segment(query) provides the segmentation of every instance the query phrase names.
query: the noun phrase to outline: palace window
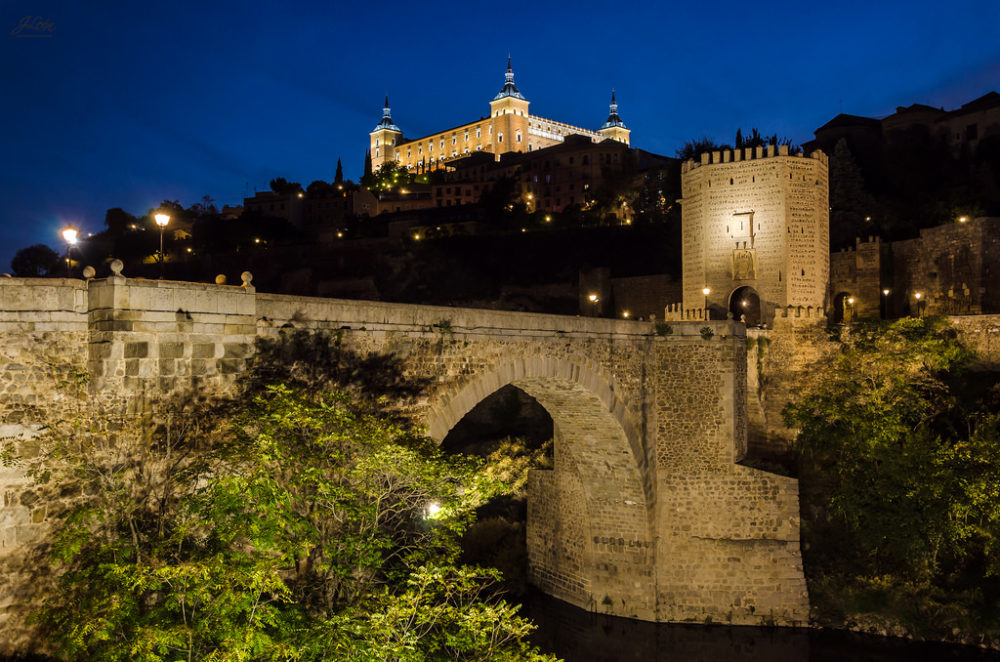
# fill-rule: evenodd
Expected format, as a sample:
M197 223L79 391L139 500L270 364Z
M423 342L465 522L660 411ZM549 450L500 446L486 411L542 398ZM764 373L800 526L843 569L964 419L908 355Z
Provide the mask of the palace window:
M516 142L520 143L521 141L522 143L522 136L520 131L519 130L516 134Z
M481 137L481 127L477 127L476 132L476 137L479 138Z
M499 143L503 143L503 133L501 132L498 133L498 137L497 139Z

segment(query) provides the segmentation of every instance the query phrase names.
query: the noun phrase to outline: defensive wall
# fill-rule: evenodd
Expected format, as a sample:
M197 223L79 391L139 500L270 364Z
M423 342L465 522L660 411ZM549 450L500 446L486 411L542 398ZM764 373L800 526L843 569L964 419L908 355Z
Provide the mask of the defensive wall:
M531 473L527 520L531 579L546 592L589 610L647 620L795 624L808 619L808 603L800 556L797 481L738 464L747 451L747 336L742 325L729 321L675 322L669 334L645 322L257 294L247 274L243 287L127 279L118 272L101 279L0 279L0 432L11 441L23 464L0 469L0 621L9 650L30 648L24 616L48 567L29 564L30 552L49 535L55 514L67 502L56 486L36 486L24 474L24 464L36 460L42 446L41 427L55 419L85 420L103 411L144 417L175 396L198 393L216 398L237 395L260 338L279 338L290 329L335 332L344 347L363 354L389 354L399 360L404 375L426 379L427 387L407 408L439 440L471 409L501 386L512 384L536 398L554 419L555 469Z

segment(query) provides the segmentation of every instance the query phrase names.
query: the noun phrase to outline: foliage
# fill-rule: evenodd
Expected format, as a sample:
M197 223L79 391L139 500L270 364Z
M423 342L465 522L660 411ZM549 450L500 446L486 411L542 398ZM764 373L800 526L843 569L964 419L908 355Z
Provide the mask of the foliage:
M701 153L717 150L726 149L728 146L718 144L712 139L704 135L703 137L686 141L682 147L675 152L678 159L684 161L698 158Z
M41 614L60 653L67 658L97 660L544 660L524 642L531 626L492 593L497 572L459 565L459 537L472 520L474 509L503 487L471 458L443 456L430 441L379 416L374 403L340 392L314 393L273 386L211 426L180 430L168 425L141 439L69 431L53 444L50 466L65 466L64 474L43 477L87 497L66 515L50 552L61 569L60 592L49 600ZM180 417L186 423L211 420L202 413Z
M836 365L817 391L785 409L786 423L797 427L804 517L803 530L810 581L835 602L854 590L868 596L894 588L926 596L928 605L954 602L971 613L987 614L997 608L1000 570L1000 417L996 413L997 390L984 387L967 368L972 358L943 320L906 318L893 323L854 326ZM996 383L990 375L982 383Z
M270 189L277 194L286 195L302 192L301 184L294 182L288 182L283 176L270 180L269 185Z
M411 183L412 176L406 167L395 161L386 161L368 178L361 181L368 188L376 192L388 192Z
M43 244L37 244L18 250L11 262L10 266L15 276L22 277L38 277L54 275L61 263L59 255L54 250Z
M665 322L656 322L654 325L654 330L655 334L659 336L664 337L673 333L672 327L669 323Z
M703 326L699 331L702 338L706 340L710 340L714 335L713 329L709 326Z

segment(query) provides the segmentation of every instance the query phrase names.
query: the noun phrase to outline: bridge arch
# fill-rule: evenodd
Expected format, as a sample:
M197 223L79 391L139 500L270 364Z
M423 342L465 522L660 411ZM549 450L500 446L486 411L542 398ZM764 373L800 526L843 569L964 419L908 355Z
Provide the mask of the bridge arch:
M550 357L535 356L508 361L464 383L459 389L430 403L426 417L431 437L440 441L475 406L504 386L512 385L531 395L552 416L554 437L554 470L532 472L528 500L528 539L529 573L534 583L550 594L593 611L614 601L633 613L656 617L652 582L639 588L625 577L650 576L655 559L653 536L653 485L639 425L624 405L613 381L593 367Z

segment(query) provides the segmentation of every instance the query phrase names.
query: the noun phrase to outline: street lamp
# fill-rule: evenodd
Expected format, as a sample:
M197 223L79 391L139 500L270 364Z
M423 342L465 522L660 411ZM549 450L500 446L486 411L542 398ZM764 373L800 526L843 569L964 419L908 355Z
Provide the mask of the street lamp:
M888 301L888 297L890 293L890 289L884 288L881 293L882 293L882 319L888 319L889 315Z
M702 292L705 298L704 306L705 312L705 316L704 314L706 320L710 318L709 310L708 297L712 290L708 287L702 288Z
M855 302L855 298L851 296L845 299L845 322L849 322L853 321L853 306Z
M958 218L958 220L960 223L964 223L968 221L968 217L964 216L962 216Z
M593 316L598 317L598 304L600 300L597 294L592 293L587 296L593 307Z
M71 276L71 250L74 245L76 245L78 238L78 231L71 226L67 226L61 231L61 235L67 246L66 257L67 277Z
M159 279L163 280L164 270L163 272L164 252L163 248L164 246L164 230L170 220L170 216L164 213L158 213L153 216L160 229L159 267Z
M921 318L922 299L924 295L920 292L916 292L914 295L916 302L917 316Z

